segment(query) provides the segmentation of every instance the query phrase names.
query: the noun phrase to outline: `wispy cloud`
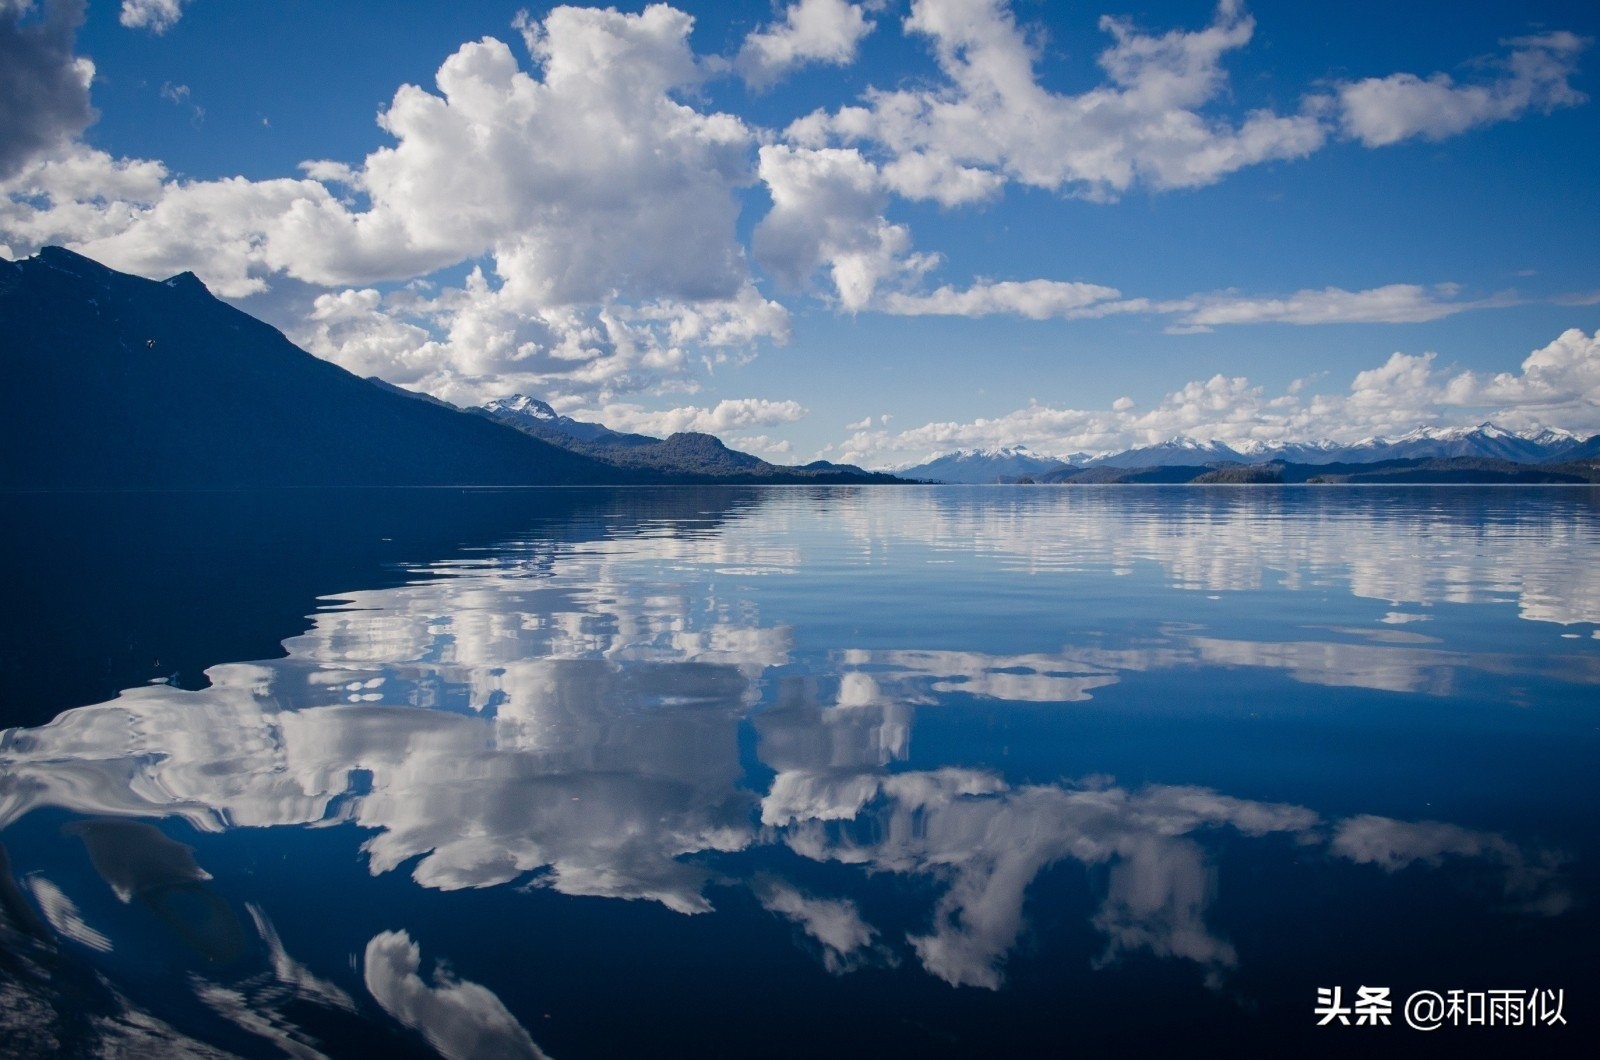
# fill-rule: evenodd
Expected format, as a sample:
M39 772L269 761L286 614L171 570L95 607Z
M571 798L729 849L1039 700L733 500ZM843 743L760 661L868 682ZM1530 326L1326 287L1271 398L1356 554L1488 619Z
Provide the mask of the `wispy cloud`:
M962 291L945 285L930 294L891 293L884 298L882 306L885 311L898 315L946 315L978 317L1000 314L1016 315L1037 320L1085 315L1091 309L1099 310L1121 294L1116 289L1088 283L1033 280L976 284Z
M190 109L193 123L197 125L203 122L206 113L203 107L194 102L191 88L187 85L164 82L159 90L159 94L161 98L177 106Z
M1406 72L1341 84L1337 92L1339 120L1343 133L1371 148L1415 138L1441 140L1478 126L1519 118L1531 109L1546 112L1583 103L1589 98L1570 84L1579 56L1592 42L1566 31L1507 40L1512 52L1496 64L1502 75L1484 83L1461 84L1444 72L1424 78Z
M976 317L1005 314L1038 320L1102 318L1116 313L1175 317L1168 331L1175 333L1207 331L1220 326L1271 323L1314 325L1349 323L1422 323L1466 311L1522 304L1513 294L1502 294L1476 299L1462 299L1460 285L1446 283L1433 285L1395 284L1355 291L1334 287L1301 290L1285 295L1249 295L1233 290L1195 294L1179 299L1126 298L1119 289L1097 284L1036 279L1027 281L979 282L963 290L946 285L928 293L890 292L881 296L874 307L894 315L936 315Z
M1507 306L1518 303L1512 295L1501 295L1475 300L1459 299L1460 287L1452 283L1427 286L1412 284L1392 284L1354 292L1336 287L1300 291L1281 297L1245 296L1230 292L1194 296L1180 318L1181 324L1196 329L1227 325L1269 323L1308 325L1343 323L1424 323L1468 310Z

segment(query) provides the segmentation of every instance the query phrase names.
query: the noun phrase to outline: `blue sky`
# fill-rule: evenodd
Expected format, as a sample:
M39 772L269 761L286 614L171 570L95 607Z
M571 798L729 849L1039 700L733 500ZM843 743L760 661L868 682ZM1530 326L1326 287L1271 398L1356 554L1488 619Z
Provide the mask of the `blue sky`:
M957 448L1021 443L1050 454L1120 448L1180 434L1231 441L1356 437L1492 418L1513 426L1600 431L1600 197L1589 192L1600 157L1592 3L1065 3L940 0L557 8L506 3L230 3L218 0L0 0L0 247L14 258L60 242L124 270L160 277L186 269L322 357L466 404L526 391L572 414L635 430L704 429L775 460L829 457L887 467Z

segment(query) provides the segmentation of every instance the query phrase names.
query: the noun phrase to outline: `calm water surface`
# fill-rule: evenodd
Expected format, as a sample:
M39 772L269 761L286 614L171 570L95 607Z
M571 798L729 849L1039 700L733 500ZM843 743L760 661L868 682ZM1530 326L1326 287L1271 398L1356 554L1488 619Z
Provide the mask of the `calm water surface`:
M14 567L0 667L0 1031L12 1053L292 1056L1033 1056L1184 1049L1203 1039L1261 1051L1414 1053L1421 1046L1563 1052L1600 1019L1595 900L1600 894L1600 491L1567 489L946 488L412 492L8 498L5 549ZM1563 1024L1411 1030L1400 1009L1414 991L1561 990ZM1318 988L1389 987L1392 1024L1317 1027Z

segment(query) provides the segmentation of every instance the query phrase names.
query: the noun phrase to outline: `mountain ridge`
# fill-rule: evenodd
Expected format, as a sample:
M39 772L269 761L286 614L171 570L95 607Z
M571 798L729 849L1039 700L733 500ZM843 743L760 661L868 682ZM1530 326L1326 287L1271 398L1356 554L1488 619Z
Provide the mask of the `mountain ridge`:
M192 272L157 281L119 272L72 251L50 246L29 259L0 262L0 361L9 382L0 395L0 442L9 456L0 466L0 490L117 490L360 487L886 482L899 480L839 466L783 468L728 449L710 435L641 440L642 459L617 459L626 448L577 445L536 436L483 414L379 381L363 379L296 346L279 330L216 298Z
M0 469L0 487L11 489L170 489L278 486L533 485L623 481L617 470L457 411L390 393L293 345L279 330L215 298L192 273L157 281L121 273L67 250L53 247L22 261L0 263L0 360L8 378L1 435L11 456Z
M756 456L730 448L716 436L701 432L675 432L664 439L614 430L602 423L578 420L558 413L548 403L523 393L493 400L469 410L548 443L626 469L650 470L673 475L701 476L720 481L764 480L787 484L828 484L902 481L891 475L869 472L855 466L816 461L800 466L775 465Z
M1487 421L1473 426L1423 426L1396 436L1375 436L1344 444L1331 441L1227 443L1178 435L1158 443L1094 455L1047 456L1019 446L988 450L957 450L896 471L902 475L923 480L972 483L1010 481L1020 477L1062 476L1071 467L1143 468L1209 466L1228 464L1261 465L1275 462L1312 465L1378 463L1391 460L1492 459L1522 464L1556 464L1600 453L1600 435L1585 438L1570 431L1546 428L1515 431ZM1008 454L1021 450L1039 463L1041 469L1016 471ZM963 477L941 478L947 468L956 468Z

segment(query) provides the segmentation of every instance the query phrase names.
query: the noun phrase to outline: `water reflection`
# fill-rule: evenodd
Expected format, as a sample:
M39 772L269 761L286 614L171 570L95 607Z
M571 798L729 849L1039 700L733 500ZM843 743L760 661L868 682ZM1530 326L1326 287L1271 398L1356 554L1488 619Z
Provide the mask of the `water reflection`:
M792 769L779 773L762 804L762 819L788 847L808 858L862 866L871 871L933 876L947 885L933 912L933 931L908 939L927 971L951 984L1000 988L1004 961L1022 929L1025 890L1046 867L1069 858L1088 866L1110 864L1109 887L1092 921L1108 940L1102 963L1135 949L1194 961L1213 983L1238 961L1232 945L1209 930L1204 919L1216 885L1204 848L1191 836L1225 826L1253 839L1279 833L1357 862L1377 864L1389 872L1416 863L1439 865L1446 855L1481 858L1503 874L1505 893L1525 912L1558 916L1572 901L1559 872L1560 856L1548 851L1524 851L1501 836L1434 822L1405 822L1369 815L1328 823L1306 807L1236 799L1205 788L1152 786L1134 792L1111 784L1010 786L993 773L951 768L928 773L823 773Z
M1496 908L1533 919L1566 916L1577 901L1566 851L1501 829L1386 814L1349 784L1356 810L1322 811L1303 799L1239 796L1181 775L1126 782L1080 769L1064 734L1034 754L1056 764L1050 781L1010 769L986 747L939 741L941 720L1044 707L1053 726L1090 704L1143 709L1157 678L1226 686L1246 670L1325 690L1304 709L1338 715L1341 689L1449 699L1492 679L1509 702L1534 705L1600 684L1600 661L1590 644L1514 637L1515 618L1576 623L1600 621L1593 496L1564 494L1532 506L1513 493L1400 507L1374 493L1191 493L912 490L745 493L702 518L654 515L528 534L412 570L406 583L329 596L281 659L211 666L205 689L152 684L0 736L0 832L10 838L40 814L61 816L116 899L143 906L206 967L176 987L243 1034L295 1055L318 1054L303 1009L354 1022L380 1011L446 1056L544 1056L527 1020L492 984L453 973L404 922L346 943L360 974L290 956L257 891L220 893L191 846L168 835L177 820L199 835L352 826L371 876L402 875L439 894L512 885L567 896L641 900L681 914L711 913L731 886L783 923L829 974L911 966L948 985L1000 990L1050 870L1074 864L1087 874L1096 951L1069 958L1108 969L1138 957L1177 960L1220 987L1249 959L1217 917L1221 844L1253 844L1277 856L1394 874L1469 864L1495 882ZM7 949L27 963L31 937L89 963L118 956L126 929L31 831L22 887L5 872ZM852 889L894 880L902 911L886 919ZM183 1036L120 995L111 1022ZM1248 592L1273 618L1218 607L1208 591ZM1138 739L1158 748L1171 738L1129 714ZM1470 603L1493 636L1447 612ZM40 973L14 974L52 1005Z
M26 881L37 905L51 928L60 936L96 951L110 953L113 947L109 938L86 923L76 905L57 887L43 876L33 875Z
M1439 696L1457 695L1464 685L1491 675L1584 685L1600 684L1600 655L1557 657L1488 652L1469 653L1413 646L1441 643L1435 639L1380 630L1302 628L1337 635L1339 640L1260 641L1199 635L1194 629L1175 625L1152 631L1147 647L1116 649L1069 646L1057 653L1004 656L948 651L845 651L837 655L842 672L840 705L866 697L906 703L930 703L954 693L1012 702L1067 703L1091 700L1095 691L1117 683L1122 672L1172 669L1194 671L1224 667L1282 671L1295 682L1332 687L1348 687Z
M369 941L364 951L365 985L384 1010L403 1024L418 1031L448 1060L473 1060L480 1057L542 1058L546 1056L495 993L477 983L457 979L441 967L435 967L431 985L420 976L421 950L404 930L384 932Z
M535 571L544 557L564 544L680 534L686 548L712 537L722 523L759 502L758 491L683 488L670 490L331 490L133 494L23 494L6 496L0 543L8 560L7 608L0 609L0 726L43 724L68 707L103 701L128 687L160 678L190 689L203 685L202 671L219 662L250 660L281 655L280 642L305 628L303 618L319 596L340 591L401 586L460 557L510 543Z
M1562 558L1591 553L1596 544L1599 491L1585 488L1558 491L1496 490L1448 487L1334 490L1146 488L998 490L954 489L912 491L891 510L862 504L843 513L840 522L868 555L889 541L916 540L944 553L992 555L1011 570L1036 573L1106 568L1125 573L1142 563L1157 563L1174 589L1241 592L1273 586L1297 591L1341 584L1359 598L1420 606L1514 600L1523 619L1561 623L1600 623L1600 571L1591 564L1567 565Z
M870 964L894 964L898 961L892 951L878 942L880 932L865 922L856 904L852 900L821 898L807 894L791 883L775 876L758 873L751 885L763 908L792 922L817 946L823 966L831 974L842 975Z

